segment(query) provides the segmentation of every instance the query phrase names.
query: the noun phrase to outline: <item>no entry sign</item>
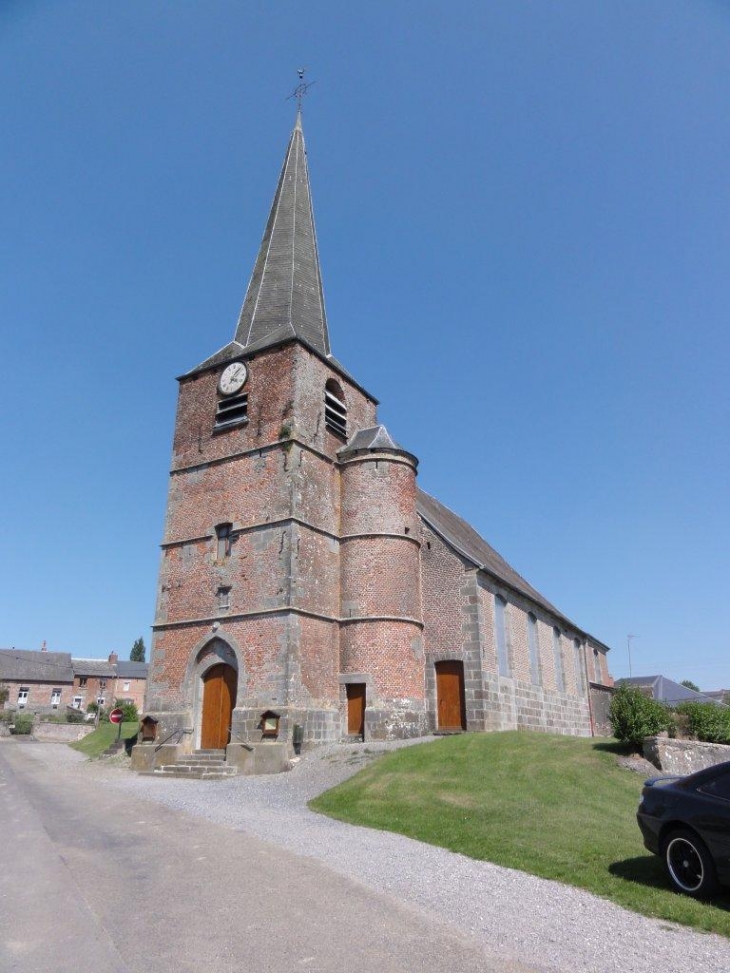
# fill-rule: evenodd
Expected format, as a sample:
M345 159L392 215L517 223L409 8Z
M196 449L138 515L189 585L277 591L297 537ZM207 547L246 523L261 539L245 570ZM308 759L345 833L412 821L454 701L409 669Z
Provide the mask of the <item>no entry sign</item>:
M109 717L110 722L114 724L121 724L123 716L123 711L119 708L115 708L110 712Z

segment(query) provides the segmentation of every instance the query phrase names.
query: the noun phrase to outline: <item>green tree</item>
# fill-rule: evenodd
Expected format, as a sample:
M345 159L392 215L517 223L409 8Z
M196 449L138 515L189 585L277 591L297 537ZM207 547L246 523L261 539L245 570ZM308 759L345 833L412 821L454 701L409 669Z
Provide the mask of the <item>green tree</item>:
M612 699L610 709L610 719L614 735L619 741L629 743L638 749L645 737L654 735L669 728L673 721L670 713L662 703L643 694L638 686L622 685L616 691Z
M131 700L115 699L114 707L122 710L123 714L123 722L135 722L139 720L139 715L135 704Z
M700 692L701 691L698 685L692 681L688 679L681 681L680 685L685 687L696 692Z
M130 661L141 662L145 661L146 650L143 638L141 637L136 639L130 653Z

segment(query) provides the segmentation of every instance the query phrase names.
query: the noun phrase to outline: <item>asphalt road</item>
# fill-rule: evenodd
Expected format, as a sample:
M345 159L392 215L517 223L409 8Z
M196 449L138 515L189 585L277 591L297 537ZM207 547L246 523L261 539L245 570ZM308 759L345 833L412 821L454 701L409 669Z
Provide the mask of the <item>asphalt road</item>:
M321 865L231 829L104 788L33 756L33 749L15 741L1 741L0 748L0 970L4 973L79 973L90 970L112 973L291 973L372 973L517 972L527 968L497 961L471 939Z

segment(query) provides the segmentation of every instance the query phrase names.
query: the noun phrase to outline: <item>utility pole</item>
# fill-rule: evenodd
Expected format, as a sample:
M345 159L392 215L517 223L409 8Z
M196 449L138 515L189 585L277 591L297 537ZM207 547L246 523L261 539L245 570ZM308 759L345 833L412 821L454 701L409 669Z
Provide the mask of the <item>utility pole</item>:
M629 678L633 677L632 676L631 650L631 640L636 638L640 636L632 634L628 634L627 637L628 661L629 663Z

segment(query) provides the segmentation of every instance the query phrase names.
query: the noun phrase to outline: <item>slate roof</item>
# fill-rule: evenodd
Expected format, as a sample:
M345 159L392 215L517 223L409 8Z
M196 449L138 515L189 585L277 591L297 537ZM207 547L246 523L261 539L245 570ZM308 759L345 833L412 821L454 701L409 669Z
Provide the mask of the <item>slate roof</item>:
M73 658L72 663L75 676L76 675L109 678L113 678L116 676L114 665L105 659L85 659Z
M298 114L289 142L270 213L238 322L234 339L182 377L187 377L237 358L251 355L263 350L295 340L301 342L372 398L331 354L312 204L306 152L300 114Z
M72 683L73 679L72 661L70 653L50 652L44 652L33 650L1 649L0 654L0 682L5 680L17 682L26 680L36 682Z
M142 662L128 661L121 660L116 663L116 670L118 677L124 678L145 679L147 678L149 667L149 663Z
M330 350L305 145L299 112L290 139L271 210L238 323L235 340L246 348L259 346L262 341L277 343L287 336L300 337L323 355L328 355Z
M345 456L362 451L380 451L407 452L392 437L384 425L380 424L376 426L357 431L348 444L338 451L338 456Z
M615 685L634 685L641 688L650 688L654 699L673 705L683 702L699 702L704 703L709 702L722 707L726 706L722 701L711 696L695 691L661 675L624 678L617 680Z
M587 636L588 634L560 611L510 566L498 552L487 543L471 525L437 500L419 488L417 494L417 506L418 512L425 522L454 549L474 565L515 591L523 595L569 626L577 632ZM591 635L592 641L601 646L609 648Z

